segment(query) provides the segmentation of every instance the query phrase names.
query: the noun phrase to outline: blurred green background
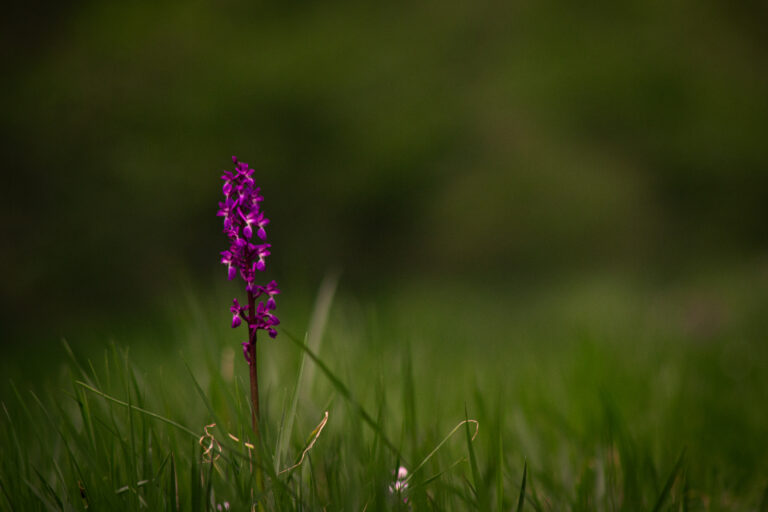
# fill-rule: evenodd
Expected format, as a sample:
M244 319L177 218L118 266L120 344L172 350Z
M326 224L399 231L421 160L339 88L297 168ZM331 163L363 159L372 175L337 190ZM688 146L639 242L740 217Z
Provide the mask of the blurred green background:
M600 2L583 5L566 2L408 3L307 2L289 6L246 2L92 2L52 6L35 2L11 7L3 24L2 129L4 182L0 192L3 345L23 337L48 341L147 315L186 282L205 290L225 277L217 255L227 244L215 213L220 194L220 173L233 153L254 166L265 195L273 252L268 273L293 289L313 290L329 268L343 271L342 289L374 297L415 280L455 282L525 291L583 275L615 275L659 285L693 275L711 275L734 270L746 286L766 288L768 235L768 85L766 3L680 0L671 2Z
M266 417L275 425L281 397L296 374L298 352L286 334L303 335L320 281L331 272L342 275L320 354L371 413L382 406L377 389L395 396L385 429L414 434L407 448L415 461L468 411L482 422L483 458L494 452L489 426L497 423L513 469L527 456L532 473L558 511L579 500L596 464L612 464L616 446L635 447L621 456L626 484L637 469L647 510L682 448L689 448L691 489L702 510L768 508L765 398L768 388L768 4L758 1L505 2L411 3L307 2L289 5L232 1L29 3L6 6L0 29L3 184L0 188L0 400L10 397L11 379L61 403L68 371L62 337L88 362L113 340L131 349L151 396L160 387L180 409L156 409L195 429L209 420L186 379L179 351L203 381L220 382L219 361L232 357L244 332L229 329L231 297L242 294L242 283L228 283L218 253L228 245L215 210L221 197L221 173L236 155L253 166L264 194L273 251L265 277L280 282L279 314L285 329L275 343L261 343ZM361 489L353 461L369 459L363 445L349 444L344 426L331 426L324 450L334 454L333 435L347 448L348 489ZM318 373L301 408L309 432L334 392ZM335 404L331 416L359 423ZM35 441L41 462L50 463L49 451Z

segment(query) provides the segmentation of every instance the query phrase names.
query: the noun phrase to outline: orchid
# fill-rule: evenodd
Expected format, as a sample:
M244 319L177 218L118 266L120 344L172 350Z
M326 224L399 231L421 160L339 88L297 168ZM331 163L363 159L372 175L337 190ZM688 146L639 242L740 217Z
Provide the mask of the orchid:
M230 240L230 249L221 252L221 263L227 266L227 275L229 280L235 279L238 275L244 280L248 300L247 305L241 305L235 297L230 310L232 314L231 327L236 328L244 322L248 327L248 340L242 343L245 358L251 368L251 385L253 409L253 426L256 431L259 412L258 407L258 387L256 373L256 343L258 330L265 330L272 339L278 335L275 328L280 322L273 312L276 308L275 296L281 292L274 280L265 285L256 284L256 275L266 269L266 259L271 253L271 244L264 242L267 237L265 228L269 222L259 207L263 199L260 188L256 186L253 177L254 171L246 162L240 162L233 155L234 171L224 171L221 177L224 182L222 189L225 198L219 205L217 216L223 217L223 231ZM257 238L265 243L253 243L254 229Z

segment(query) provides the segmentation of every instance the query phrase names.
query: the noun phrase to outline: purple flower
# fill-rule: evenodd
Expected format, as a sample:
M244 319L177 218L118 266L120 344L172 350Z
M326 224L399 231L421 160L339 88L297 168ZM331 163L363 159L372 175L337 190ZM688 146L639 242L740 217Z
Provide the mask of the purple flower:
M263 245L256 246L256 249L258 257L258 261L255 262L255 268L259 271L264 271L265 267L264 259L272 253L268 250L271 246L271 244L261 244Z
M274 298L274 296L280 293L280 291L277 287L277 283L273 279L265 288L264 286L263 292L269 296L267 303L267 307L272 310L276 309L276 304Z
M264 228L270 221L266 218L263 213L257 210L253 210L247 214L243 214L242 210L238 208L238 213L245 223L245 227L243 228L243 232L246 238L252 238L253 232L252 225L256 225L258 227L257 236L264 241L266 238L266 232Z
M241 323L241 317L245 308L242 306L240 306L236 298L233 301L233 305L230 309L233 315L232 320L232 328L238 327Z
M225 251L221 252L222 257L221 263L226 264L228 269L228 279L232 281L236 275L237 270L234 263L232 253L229 251Z
M233 280L238 274L245 282L248 295L248 306L241 306L236 299L230 310L232 314L232 328L238 327L244 319L249 327L249 341L243 344L247 360L249 347L255 342L255 334L257 330L265 330L273 338L278 334L274 328L280 321L273 313L276 308L275 296L281 293L274 280L264 287L255 283L256 273L265 271L267 258L271 253L271 244L267 243L255 244L251 242L255 230L257 238L265 242L267 236L265 228L270 221L259 208L263 198L260 188L256 186L253 178L254 170L246 163L240 162L233 155L234 171L224 171L221 178L224 182L222 189L224 201L220 202L217 216L223 217L223 231L230 240L230 249L221 252L221 263L226 265L228 279ZM255 302L261 296L267 296L266 302Z

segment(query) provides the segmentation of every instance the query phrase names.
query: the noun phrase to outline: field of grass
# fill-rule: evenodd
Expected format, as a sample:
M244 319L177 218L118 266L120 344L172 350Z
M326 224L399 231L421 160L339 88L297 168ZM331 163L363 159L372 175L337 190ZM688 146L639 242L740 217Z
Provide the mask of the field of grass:
M50 349L23 349L0 364L5 376L0 387L0 510L234 510L262 509L277 510L768 510L768 357L767 340L768 273L751 271L651 286L606 278L581 279L528 289L513 285L413 284L369 299L327 286L316 301L285 291L280 308L283 329L276 340L261 339L259 349L262 396L262 437L260 443L250 433L247 367L240 354L238 332L228 329L230 292L186 293L168 314L169 330L140 322L132 339L103 340L102 346L66 344ZM395 483L401 465L409 474Z

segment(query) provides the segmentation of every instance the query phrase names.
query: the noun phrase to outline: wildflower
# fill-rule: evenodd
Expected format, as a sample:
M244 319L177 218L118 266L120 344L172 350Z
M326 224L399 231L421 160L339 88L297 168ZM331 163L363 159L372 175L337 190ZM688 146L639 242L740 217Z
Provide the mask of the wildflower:
M264 286L256 283L256 275L266 269L266 258L270 256L271 244L266 242L267 236L265 228L270 222L259 208L263 198L260 188L256 186L253 178L254 170L246 163L240 162L233 155L234 171L224 171L221 178L224 182L222 190L225 199L218 204L217 216L223 217L223 231L228 237L230 244L229 249L221 252L221 263L227 266L227 276L230 281L239 276L244 280L248 300L247 305L241 305L235 297L229 311L232 315L231 326L237 329L244 321L248 327L248 340L242 343L245 358L250 368L253 430L258 434L259 405L256 360L256 340L258 330L265 330L272 339L278 334L275 328L280 322L274 312L276 308L275 296L280 293L275 280ZM257 239L262 243L254 243L254 231Z
M405 491L408 487L407 479L408 475L408 470L404 466L400 466L397 471L396 476L395 482L389 486L390 493L399 493Z
M232 328L238 327L241 323L241 316L243 315L244 307L240 306L236 298L233 301L233 305L230 309L233 315L232 320Z
M223 217L224 232L230 240L230 246L228 250L221 252L221 263L227 266L228 279L233 280L238 274L245 282L249 300L248 306L240 306L236 298L230 310L232 314L232 327L236 329L245 319L249 327L249 340L243 344L246 360L252 343L255 343L255 330L266 330L273 339L278 334L274 327L279 324L279 319L272 313L276 308L275 295L281 293L274 280L266 286L256 285L256 274L266 269L266 259L271 253L271 244L267 243L256 244L251 242L255 231L256 237L263 241L267 238L265 227L269 224L269 220L260 209L260 204L263 200L260 187L256 187L253 178L254 170L246 163L240 162L233 156L235 171L224 171L221 177L224 182L222 189L225 198L219 205L217 216ZM264 295L268 298L265 302L255 303L255 300Z

